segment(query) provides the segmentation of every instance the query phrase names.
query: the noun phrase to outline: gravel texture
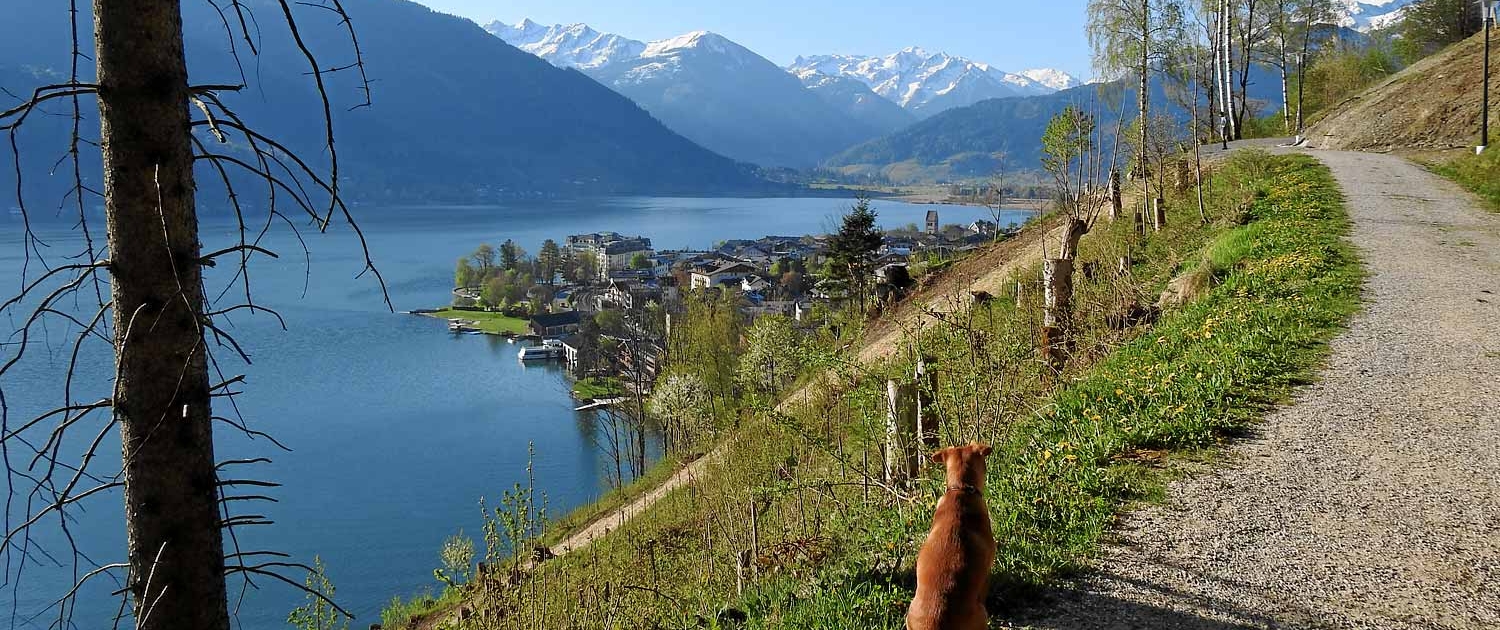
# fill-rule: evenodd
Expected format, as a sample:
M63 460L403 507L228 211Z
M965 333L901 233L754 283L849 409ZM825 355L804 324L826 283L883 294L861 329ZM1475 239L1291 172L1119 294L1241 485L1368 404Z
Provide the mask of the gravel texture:
M1249 628L1500 628L1500 215L1489 214L1456 185L1392 155L1313 152L1330 167L1345 192L1354 224L1352 237L1368 270L1364 309L1334 342L1320 381L1299 390L1290 404L1270 414L1252 436L1234 444L1216 466L1195 466L1168 487L1168 501L1125 516L1088 575L1052 593L1008 624L1041 628L1168 628L1218 630Z

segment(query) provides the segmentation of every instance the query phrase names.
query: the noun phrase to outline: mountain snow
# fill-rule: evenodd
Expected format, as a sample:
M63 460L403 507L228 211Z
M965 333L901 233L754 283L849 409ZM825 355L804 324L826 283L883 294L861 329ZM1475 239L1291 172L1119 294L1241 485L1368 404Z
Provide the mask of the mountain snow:
M866 84L874 92L919 115L929 116L951 108L960 107L991 98L1047 94L1058 90L1049 81L1063 85L1075 80L1060 72L1050 71L1040 74L1041 79L1001 71L986 64L940 52L930 53L918 47L910 47L883 57L848 55L823 55L798 58L786 69L807 83L812 75L842 76L856 79Z
M586 70L637 58L647 49L647 44L612 34L601 33L584 24L544 26L524 18L520 23L513 26L496 21L484 27L487 31L514 46L544 59L559 67L574 67Z
M1069 74L1059 70L1047 68L1024 70L1018 74L1055 91L1060 91L1080 86L1085 83Z
M1367 33L1373 30L1388 27L1400 21L1407 7L1417 0L1337 0L1334 6L1339 25Z

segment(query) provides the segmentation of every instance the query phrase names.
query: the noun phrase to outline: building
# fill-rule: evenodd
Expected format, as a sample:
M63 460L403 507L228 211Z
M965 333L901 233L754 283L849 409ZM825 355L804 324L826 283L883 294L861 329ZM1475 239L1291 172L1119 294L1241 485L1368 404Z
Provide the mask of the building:
M571 334L564 337L560 340L563 345L565 363L568 369L575 373L579 372L581 355L583 348L583 336L575 334Z
M639 236L624 236L614 232L601 232L601 233L570 235L565 238L564 247L571 256L593 257L596 261L600 280L608 280L612 273L628 269L633 259L638 255L643 255L649 260L654 254L650 239Z
M767 277L759 273L752 273L742 278L740 282L741 291L748 293L763 293L770 289L772 285Z
M655 287L649 286L633 280L625 279L611 279L608 289L596 296L596 305L599 310L610 309L620 309L630 311L641 309L651 302L661 303L662 299L662 291Z
M935 210L928 210L926 214L926 219L925 232L930 235L935 235L938 233L939 225L939 213Z
M728 262L713 268L699 267L694 269L691 274L691 285L693 289L703 289L728 285L737 285L746 277L757 272L756 268L750 264L737 262Z
M637 256L642 256L648 259L654 254L649 238L633 237L609 242L596 249L596 255L598 256L601 279L608 279L611 272L629 269L633 260Z
M566 311L566 312L543 314L533 316L528 323L528 329L530 334L543 337L556 337L579 331L582 319L578 311Z

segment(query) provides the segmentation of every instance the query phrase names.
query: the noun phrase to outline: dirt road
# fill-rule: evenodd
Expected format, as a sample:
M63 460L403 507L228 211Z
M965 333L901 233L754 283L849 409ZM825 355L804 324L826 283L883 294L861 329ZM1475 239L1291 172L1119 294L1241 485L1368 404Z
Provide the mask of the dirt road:
M1230 449L1227 462L1201 468L1169 486L1167 502L1127 516L1090 577L1062 590L1039 617L1012 620L1016 625L1046 628L1171 628L1197 630L1256 628L1500 628L1500 216L1484 212L1473 198L1453 184L1392 155L1313 152L1332 169L1346 195L1354 225L1352 237L1369 271L1364 310L1334 342L1321 381L1298 391L1291 404L1269 415L1255 436Z

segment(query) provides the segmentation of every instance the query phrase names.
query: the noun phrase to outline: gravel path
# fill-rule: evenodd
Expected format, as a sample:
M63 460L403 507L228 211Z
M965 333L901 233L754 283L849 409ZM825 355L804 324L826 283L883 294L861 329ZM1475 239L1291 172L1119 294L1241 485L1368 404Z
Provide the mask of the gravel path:
M1224 463L1196 468L1168 488L1168 502L1126 516L1089 577L1060 591L1044 612L1010 622L1041 628L1166 628L1214 630L1249 628L1500 628L1500 216L1485 213L1456 186L1395 156L1315 151L1332 170L1346 194L1355 225L1352 237L1369 271L1365 309L1335 341L1321 381L1298 391L1292 404L1270 414L1255 436L1231 448Z

